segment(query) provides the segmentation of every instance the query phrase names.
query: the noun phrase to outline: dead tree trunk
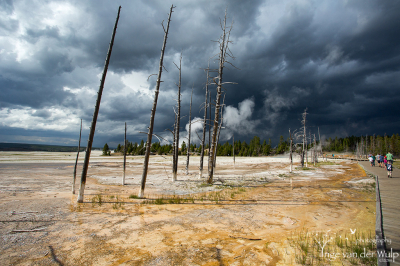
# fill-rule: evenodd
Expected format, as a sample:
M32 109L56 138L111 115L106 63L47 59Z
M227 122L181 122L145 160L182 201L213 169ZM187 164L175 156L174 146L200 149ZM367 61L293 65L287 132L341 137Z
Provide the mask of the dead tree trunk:
M290 166L290 173L292 173L293 169L293 140L292 135L290 130L289 128L289 132L290 146L289 152Z
M322 156L323 154L322 149L322 145L320 133L319 126L318 128L319 142L319 152L318 150L319 156Z
M127 144L126 140L126 136L127 126L125 121L125 126L124 143L124 154L123 171L123 176L122 185L125 185L125 180L126 164L126 155L127 147L126 149Z
M212 129L211 123L211 119L212 115L211 110L212 112L211 101L211 91L209 91L209 118L210 116L209 121L209 128L208 126L209 130L208 143L209 148L208 146L208 160L210 160L211 148L211 127ZM208 163L208 171L210 170L210 166Z
M208 66L207 72L206 87L205 99L204 110L203 129L203 134L201 142L201 150L200 159L199 174L199 178L202 178L203 167L204 161L204 152L205 138L207 126L207 111L208 105L207 107L208 91L209 72L209 64Z
M186 168L186 173L188 176L189 172L189 165L190 153L191 137L191 118L192 102L193 89L192 87L191 100L190 105L189 120L189 124L188 141L187 155Z
M317 149L316 140L316 136L314 133L314 167L316 163L318 163Z
M303 121L302 119L303 129L302 131L303 135L303 146L301 160L301 164L303 168L304 166L304 160L306 145L307 145L306 140L306 123L307 107L302 115Z
M217 151L220 135L221 129L222 129L223 119L223 109L225 97L225 96L224 94L223 103L221 106L221 122L219 124L217 140L216 145L216 151L214 155L214 171L216 167L216 163Z
M234 169L235 167L235 146L234 137L234 133L233 136L233 150L232 148L233 159Z
M173 156L172 161L173 159L172 164L172 173L174 173L176 159L176 155L175 151L176 151L175 139L176 141L175 136L175 132L176 134L175 130L177 121L177 114L174 108L175 118L175 122L174 122L172 134L173 134Z
M106 76L111 55L115 36L118 22L121 8L119 5L118 14L116 20L109 47L102 76L98 93L95 108L91 126L89 136L85 157L81 178L80 188L77 202L81 203L83 202L84 192L88 167L92 146L95 130L99 109L103 90Z
M217 85L217 93L215 107L215 116L213 130L211 146L209 161L209 172L207 182L209 184L213 183L214 165L214 158L216 151L218 127L219 121L220 103L222 92L222 88L223 82L222 84L223 69L227 58L227 54L229 41L229 37L232 26L231 26L227 33L226 20L227 15L225 11L225 15L222 27L223 32L221 36L219 41L220 47L219 60L218 77L213 80Z
M77 165L80 151L81 136L82 130L82 118L81 121L80 132L79 141L77 155L75 164L74 169L73 179L72 190L72 194L75 194L75 190L76 176Z
M170 9L168 20L167 27L164 31L165 32L163 44L161 52L161 56L160 58L158 78L157 77L156 87L153 105L151 113L149 130L148 132L146 145L146 149L143 168L143 172L141 182L141 187L138 196L140 198L144 197L144 192L147 175L149 159L151 147L152 138L154 125L154 121L157 104L160 85L161 81L161 77L163 66L163 61L164 55L167 39L171 17L173 10L174 6L172 5Z
M174 152L173 173L173 181L176 181L177 179L178 160L179 156L179 143L180 123L180 118L181 98L181 70L182 56L182 52L180 58L180 63L179 67L175 64L179 71L179 77L178 90L177 111L175 115L176 119L174 131L174 145L175 143Z
M309 131L309 135L310 151L310 163L314 163L314 159L313 161L314 155L314 149L313 145L312 136L310 132Z

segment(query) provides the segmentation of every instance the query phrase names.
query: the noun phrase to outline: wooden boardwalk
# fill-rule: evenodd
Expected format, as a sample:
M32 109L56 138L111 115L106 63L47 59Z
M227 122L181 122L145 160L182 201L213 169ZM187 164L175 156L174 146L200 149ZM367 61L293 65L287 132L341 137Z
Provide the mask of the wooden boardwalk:
M359 164L363 166L365 170L373 174L378 176L382 210L383 230L383 235L385 239L385 243L387 252L391 252L395 253L400 254L400 169L394 169L392 178L387 178L387 171L383 168L377 166L373 167L370 166L370 162L366 161L360 161ZM390 263L390 265L400 265L400 256L395 261Z

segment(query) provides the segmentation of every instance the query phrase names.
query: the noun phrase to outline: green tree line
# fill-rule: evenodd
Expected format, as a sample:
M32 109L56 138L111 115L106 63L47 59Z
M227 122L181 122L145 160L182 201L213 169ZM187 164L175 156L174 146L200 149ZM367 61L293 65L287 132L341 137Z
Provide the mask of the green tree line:
M330 138L324 140L322 146L323 152L351 152L356 153L358 148L360 153L367 154L371 153L376 154L378 153L385 154L390 151L395 155L400 155L400 138L399 134L394 134L390 136L379 136L353 136L342 138L335 137L334 139ZM254 136L252 140L248 143L240 140L235 141L235 156L266 156L279 154L283 154L289 150L289 140L285 140L281 134L278 145L274 147L271 144L271 139L262 141L258 136ZM144 155L145 151L145 142L142 140L140 144L127 141L127 155ZM172 154L173 145L169 144L161 145L160 142L154 142L151 147L151 152L158 155L167 154ZM232 141L223 143L218 143L217 148L217 156L233 156L233 150ZM191 144L189 150L191 153L200 154L201 149L201 145ZM186 155L188 150L187 144L183 142L178 155ZM114 152L124 152L124 147L119 143ZM103 154L108 154L108 144L105 152L103 148ZM312 148L313 144L307 144L308 149ZM206 143L205 148L206 154L209 147Z
M241 140L235 141L235 156L265 156L275 154L284 153L288 148L288 142L284 140L283 136L280 137L280 141L277 147L273 148L271 144L271 139L262 142L258 136L255 136L247 145L246 141L241 142ZM140 144L127 141L127 155L144 155L145 149L145 142L142 140ZM151 147L151 152L159 155L164 154L172 154L172 144L161 145L160 142L154 142ZM233 156L233 145L227 141L223 144L219 143L217 147L217 156ZM196 153L200 154L201 150L201 145L191 144L188 150L192 153ZM187 144L183 141L178 155L186 155L188 151ZM119 143L114 152L123 152L125 147ZM103 149L103 154L107 156L109 148L107 142ZM206 155L210 146L206 143L205 147Z
M394 134L390 136L386 135L382 136L378 135L366 136L358 136L360 137L352 136L343 138L339 138L331 139L333 138L326 139L322 149L327 152L351 152L356 153L358 148L359 153L367 154L371 153L376 154L385 154L390 151L395 155L400 155L400 138L399 134Z

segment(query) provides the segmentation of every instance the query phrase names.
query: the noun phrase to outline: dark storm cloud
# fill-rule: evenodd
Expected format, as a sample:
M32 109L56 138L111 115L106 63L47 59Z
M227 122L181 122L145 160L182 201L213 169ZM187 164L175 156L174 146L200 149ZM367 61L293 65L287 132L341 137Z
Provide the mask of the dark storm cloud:
M14 9L13 0L2 0L0 3L0 7L8 14L11 14L12 13Z
M262 91L266 90L268 96L272 92L276 94L276 99L267 100L267 106L256 104L259 114L264 114L260 109L271 109L278 100L285 101L289 107L280 109L276 114L282 122L274 127L274 135L284 132L290 127L300 127L299 119L301 112L308 106L310 123L314 126L325 126L326 131L337 133L334 127L345 127L349 122L365 124L377 115L376 110L386 110L388 101L388 95L394 95L398 85L386 78L374 86L370 86L366 81L372 76L380 76L388 71L398 74L399 63L396 52L399 48L398 38L399 34L398 23L398 16L392 15L399 11L399 4L393 4L387 5L387 1L381 4L374 2L369 5L357 7L359 14L364 12L367 20L361 29L356 29L356 24L352 27L343 29L343 26L358 18L352 17L341 23L342 16L338 16L335 23L324 25L325 21L321 21L321 26L317 27L316 14L312 11L294 12L292 16L284 21L272 36L270 45L264 45L257 46L257 42L249 42L249 48L253 50L251 57L247 60L241 56L240 62L235 62L238 67L253 70L248 79L244 81L244 76L250 74L246 70L242 78L235 77L230 78L240 83L239 87L247 87L246 93L261 96L256 98L256 102L260 103L262 98ZM368 128L369 134L376 132L382 134L391 128L375 127L370 124ZM295 86L309 92L305 95L298 97L291 91ZM236 98L228 97L231 102L239 102L245 93L241 92ZM364 134L356 128L348 130L346 134ZM339 10L335 14L346 13L350 7L341 8L336 6ZM375 13L372 19L368 20L373 9L379 10L379 14ZM322 32L319 28L326 28L327 32ZM398 111L392 109L390 113ZM266 128L271 125L267 123Z
M396 1L257 1L176 1L166 48L159 102L157 107L155 132L165 135L165 129L172 127L174 116L173 107L176 102L178 71L173 63L179 64L179 56L182 51L182 116L182 131L188 120L190 93L194 87L193 116L202 116L201 104L204 100L205 71L209 59L218 53L218 40L221 33L220 22L227 7L228 25L233 21L230 49L235 57L228 60L239 69L226 64L223 80L238 83L225 86L226 92L227 127L222 138L229 139L232 133L238 134L238 138L249 140L255 133L263 138L270 138L275 142L290 129L300 128L301 113L308 107L310 128L315 131L319 127L324 136L399 133L397 113L399 109L400 39L400 4ZM155 85L155 75L146 82L143 77L157 72L164 32L160 22L166 23L171 1L100 2L96 1L49 2L40 3L1 1L0 33L3 37L2 42L0 85L0 108L37 108L31 116L49 117L45 107L66 108L77 118L83 118L86 124L90 123L96 98L96 94L119 4L122 8L99 115L99 126L95 139L98 143L120 139L123 132L116 136L126 120L130 126L132 142L144 138L137 132L147 130ZM142 74L127 83L121 77L128 77L133 72ZM210 67L218 68L214 57ZM215 100L215 86L211 86L212 96ZM25 17L29 11L34 11L35 16Z

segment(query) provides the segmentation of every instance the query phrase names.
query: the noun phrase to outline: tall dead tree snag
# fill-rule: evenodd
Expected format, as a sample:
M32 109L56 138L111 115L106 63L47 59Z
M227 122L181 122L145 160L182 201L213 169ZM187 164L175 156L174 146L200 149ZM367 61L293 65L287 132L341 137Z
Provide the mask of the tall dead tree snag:
M233 158L234 170L235 168L235 147L234 134L233 135L233 145L232 150Z
M292 134L289 128L289 138L290 142L289 151L290 169L290 173L292 173L293 169L293 141Z
M214 80L217 86L217 93L215 105L215 114L211 146L209 160L209 170L207 182L209 184L213 183L214 165L214 158L216 151L217 140L219 119L221 106L220 104L222 92L222 84L223 86L222 80L224 65L227 61L227 57L229 56L233 58L233 56L229 54L228 44L230 43L229 39L230 35L230 31L232 30L232 25L229 27L226 26L227 14L225 10L225 14L223 24L221 27L223 32L218 42L219 42L220 48L218 62L219 60L218 75Z
M204 153L205 147L204 149L205 143L206 132L207 124L207 116L208 100L207 102L208 96L208 92L209 72L209 65L208 63L208 68L206 72L207 74L206 84L205 88L206 90L205 97L204 110L203 129L203 133L201 143L200 165L199 168L199 178L202 178L203 167L204 161Z
M79 141L77 155L75 164L74 169L73 179L72 190L72 194L75 194L75 190L76 176L77 165L80 151L81 136L82 130L82 118L81 121L80 130Z
M187 153L186 169L186 173L188 176L189 172L189 162L190 154L191 136L191 117L192 103L193 89L192 87L191 99L190 103L189 120L188 140Z
M126 149L127 144L126 140L126 136L127 126L125 121L125 126L124 143L124 155L123 170L123 174L122 185L125 185L125 180L126 164L126 155L127 147Z
M216 144L216 148L219 142L220 134L222 128L223 120L223 108L225 99L225 95L224 93L223 104L221 106L221 115L218 131L217 139ZM215 152L214 155L214 171L216 167L216 158L217 152Z
M314 167L317 162L318 164L318 159L317 146L316 137L314 133L314 143L313 152L314 150L313 155L313 157Z
M164 39L160 57L159 70L157 79L154 99L153 106L151 111L150 124L147 136L146 149L143 168L143 172L141 182L141 187L138 195L140 199L144 196L144 192L147 175L149 159L151 147L154 124L154 121L157 104L160 85L161 81L161 77L163 66L163 61L164 55L167 39L171 18L174 6L171 6L166 29L163 26L165 35L164 34Z
M99 109L103 90L107 72L113 46L118 22L121 8L119 5L118 13L113 31L107 55L103 72L100 84L96 102L94 113L91 125L90 130L88 141L83 168L81 178L80 188L77 202L81 203L83 202L84 192L88 167L92 146L95 130Z
M178 69L179 71L179 81L177 85L178 89L177 109L175 113L175 119L176 117L174 128L174 143L173 170L173 181L177 181L177 175L179 152L179 139L180 123L180 119L181 99L181 76L182 56L182 52L180 58L180 63L179 67L174 63Z
M307 154L307 145L306 128L306 123L307 107L302 115L302 120L303 128L302 132L303 138L303 145L301 163L302 167L304 167L304 158L306 152ZM306 167L308 167L307 163L307 159L306 162Z

